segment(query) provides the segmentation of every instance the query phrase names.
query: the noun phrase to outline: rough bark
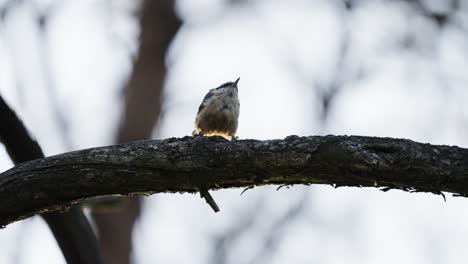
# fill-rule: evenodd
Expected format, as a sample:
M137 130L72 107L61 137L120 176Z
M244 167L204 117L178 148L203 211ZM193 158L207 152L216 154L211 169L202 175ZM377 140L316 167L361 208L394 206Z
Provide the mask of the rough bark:
M447 192L462 196L468 196L468 149L451 146L438 146L401 139L349 136L303 137L291 136L281 140L243 140L231 142L218 137L204 138L189 137L142 141L119 145L87 149L23 163L0 175L0 226L46 211L65 209L71 204L82 199L103 195L117 195L148 194L164 192L197 192L200 188L213 189L259 186L270 184L331 184L335 186L381 187L385 190L396 188L407 191L436 193Z

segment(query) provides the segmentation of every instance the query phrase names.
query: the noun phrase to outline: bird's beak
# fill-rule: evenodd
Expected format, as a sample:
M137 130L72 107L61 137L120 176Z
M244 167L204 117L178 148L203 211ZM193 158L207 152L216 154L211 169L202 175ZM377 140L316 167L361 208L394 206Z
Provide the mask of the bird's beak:
M233 86L237 87L237 83L239 82L240 78L236 78L238 79L233 83Z

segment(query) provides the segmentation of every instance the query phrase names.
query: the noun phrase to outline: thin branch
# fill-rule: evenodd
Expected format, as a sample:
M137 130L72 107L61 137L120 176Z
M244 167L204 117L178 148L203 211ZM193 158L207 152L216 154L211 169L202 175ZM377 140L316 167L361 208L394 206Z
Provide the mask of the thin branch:
M449 22L453 15L459 8L459 0L449 0L447 1L447 5L449 6L448 10L447 10L443 12L438 12L431 10L420 0L405 0L405 2L412 3L416 9L420 11L423 15L432 20L436 22L438 27L441 28L445 26Z
M7 0L7 1L3 3L0 7L0 22L3 22L7 16L10 11L17 6L23 2L20 0Z
M351 12L353 12L353 1L347 1L345 0L343 10L341 10L341 37L337 53L337 59L334 74L335 75L329 83L323 85L329 86L327 87L319 87L323 84L316 83L315 86L319 88L314 90L317 92L322 104L322 111L320 117L322 125L328 122L332 102L336 97L338 93L343 87L345 83L344 79L347 73L347 62L352 44L351 31L348 24L350 23Z
M274 221L270 227L268 232L266 236L263 240L263 244L260 250L250 263L270 263L272 258L278 250L279 245L283 240L285 236L287 230L290 226L293 221L297 219L306 206L307 205L308 197L309 196L307 191L305 191L300 199L292 206L280 217Z
M249 207L237 211L236 214L238 217L238 221L234 221L232 225L226 230L224 230L217 235L212 242L213 254L209 263L224 264L228 263L228 255L232 250L233 246L246 234L247 234L254 229L254 226L262 214L258 212L261 211L264 206L265 201L265 197L260 197L251 202Z
M67 118L65 116L63 109L61 109L57 92L57 87L55 79L52 73L53 68L51 62L51 58L52 58L50 50L49 39L47 33L50 19L55 13L65 2L63 1L56 1L53 3L49 4L45 10L40 10L37 2L33 1L30 4L34 12L35 18L37 22L38 34L37 53L38 51L41 74L44 80L50 102L50 106L52 110L52 116L57 125L63 143L66 149L69 150L73 149L73 140L70 133L70 129Z
M441 146L418 143L411 140L353 136L298 137L291 136L281 140L242 140L231 142L218 137L204 138L188 137L141 141L119 145L80 150L24 163L0 174L0 225L4 226L12 222L40 213L52 210L62 210L83 199L103 195L150 194L164 192L198 192L199 188L216 189L281 184L331 184L338 186L370 187L399 189L412 192L430 192L439 194L443 191L453 193L459 196L468 196L468 149L451 146Z

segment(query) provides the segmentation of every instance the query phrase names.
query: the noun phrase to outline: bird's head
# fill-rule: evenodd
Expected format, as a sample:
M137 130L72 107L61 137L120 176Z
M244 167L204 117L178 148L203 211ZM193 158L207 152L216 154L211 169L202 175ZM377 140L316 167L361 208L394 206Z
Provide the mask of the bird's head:
M237 78L234 82L227 82L223 84L216 88L216 90L224 90L235 89L237 92L238 88L237 85L240 79L241 78Z

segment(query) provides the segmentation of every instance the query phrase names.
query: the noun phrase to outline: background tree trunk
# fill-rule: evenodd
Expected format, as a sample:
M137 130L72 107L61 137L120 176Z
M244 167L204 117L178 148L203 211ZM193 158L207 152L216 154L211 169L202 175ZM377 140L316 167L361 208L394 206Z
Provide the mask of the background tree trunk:
M142 3L140 22L140 45L138 53L130 79L125 90L125 105L121 120L121 124L117 134L117 143L122 143L149 138L160 117L163 89L166 73L165 55L170 43L180 27L181 22L175 13L173 0L153 1L147 0ZM100 247L105 263L114 264L125 264L130 263L132 247L132 232L135 222L139 216L141 208L141 200L138 196L130 198L121 198L118 210L93 210L92 216L96 224Z

